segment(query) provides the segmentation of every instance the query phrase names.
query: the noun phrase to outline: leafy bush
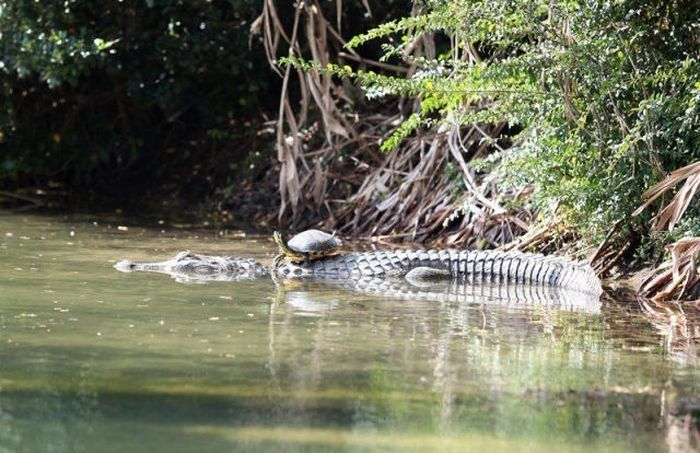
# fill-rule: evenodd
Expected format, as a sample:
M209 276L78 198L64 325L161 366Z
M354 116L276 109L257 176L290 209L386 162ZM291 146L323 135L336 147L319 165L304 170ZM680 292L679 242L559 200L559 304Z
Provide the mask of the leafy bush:
M274 102L269 93L278 83L276 76L267 71L263 53L249 51L249 28L261 8L262 0L239 0L200 2L177 0L111 0L102 2L13 0L0 2L0 85L3 91L0 109L0 182L22 184L53 179L74 185L99 184L108 185L125 178L153 181L179 166L208 165L217 171L216 152L223 149L233 160L246 158L247 149L230 150L240 137L256 133L248 122Z
M356 78L368 96L409 95L421 99L421 111L411 116L382 144L385 151L396 147L420 126L434 127L505 121L520 130L512 139L516 145L503 155L502 177L511 184L535 184L535 201L546 215L555 213L592 240L598 240L617 223L626 234L642 225L630 215L642 202L641 193L671 170L700 159L700 19L695 1L638 1L518 0L507 2L492 0L427 0L421 14L386 23L349 41L349 46L359 47L374 39L384 39L384 61L406 60L406 51L422 34L433 33L445 37L436 58L417 61L421 69L407 78L331 65L321 69L343 77ZM314 64L292 59L292 63L309 68ZM699 225L696 220L688 219L686 225Z

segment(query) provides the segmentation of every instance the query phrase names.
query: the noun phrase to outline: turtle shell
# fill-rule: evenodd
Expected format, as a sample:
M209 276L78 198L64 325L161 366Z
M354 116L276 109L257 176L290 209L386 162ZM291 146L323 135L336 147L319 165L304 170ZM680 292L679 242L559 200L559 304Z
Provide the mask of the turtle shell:
M328 253L333 251L340 247L342 243L339 239L334 236L319 230L312 229L301 232L290 239L287 244L290 249L296 252L303 253Z

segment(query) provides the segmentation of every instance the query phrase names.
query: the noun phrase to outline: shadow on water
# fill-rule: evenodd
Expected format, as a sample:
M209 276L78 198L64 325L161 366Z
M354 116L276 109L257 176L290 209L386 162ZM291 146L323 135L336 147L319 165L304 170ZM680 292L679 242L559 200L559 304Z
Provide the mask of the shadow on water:
M667 324L643 315L649 308L637 301L607 297L602 304L574 296L523 288L438 286L420 289L393 282L390 286L305 283L278 288L269 280L182 285L163 275L117 273L111 265L120 258L166 257L186 248L265 259L274 251L266 242L227 242L216 239L180 238L157 232L135 235L82 225L47 224L51 219L34 218L27 221L0 218L0 259L10 267L0 278L0 333L0 451L186 451L259 450L291 451L442 450L579 451L592 448L614 451L691 451L698 448L700 374L692 338L699 320L687 312L681 324Z

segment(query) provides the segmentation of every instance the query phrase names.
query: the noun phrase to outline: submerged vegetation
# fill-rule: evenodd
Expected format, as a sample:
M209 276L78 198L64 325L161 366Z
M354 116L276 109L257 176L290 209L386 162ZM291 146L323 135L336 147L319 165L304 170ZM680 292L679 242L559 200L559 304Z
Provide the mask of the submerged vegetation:
M163 183L162 193L188 193L217 205L215 218L225 220L245 204L255 206L267 219L298 228L325 220L325 227L382 241L406 240L476 248L516 248L589 256L600 275L636 261L670 261L642 285L646 295L664 298L697 297L700 289L700 202L700 17L697 0L650 1L432 0L409 2L276 2L272 0L239 0L193 3L180 0L111 2L99 6L73 1L50 3L0 0L0 83L4 94L0 114L0 189L13 190L22 187L64 187L75 192L88 187L103 196L130 188L140 195ZM278 209L249 194L279 191Z

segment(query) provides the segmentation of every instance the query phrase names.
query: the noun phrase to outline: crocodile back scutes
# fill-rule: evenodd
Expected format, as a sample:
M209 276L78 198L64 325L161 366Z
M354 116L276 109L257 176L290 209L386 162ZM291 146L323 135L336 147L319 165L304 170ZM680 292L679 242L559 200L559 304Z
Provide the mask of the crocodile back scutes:
M602 291L600 282L590 266L561 257L515 252L490 251L398 249L394 250L359 252L332 256L304 263L286 263L277 270L282 276L293 277L341 278L374 277L401 277L411 270L420 267L426 267L449 271L451 277L463 279L468 283L522 283L566 288L591 294L599 295Z

